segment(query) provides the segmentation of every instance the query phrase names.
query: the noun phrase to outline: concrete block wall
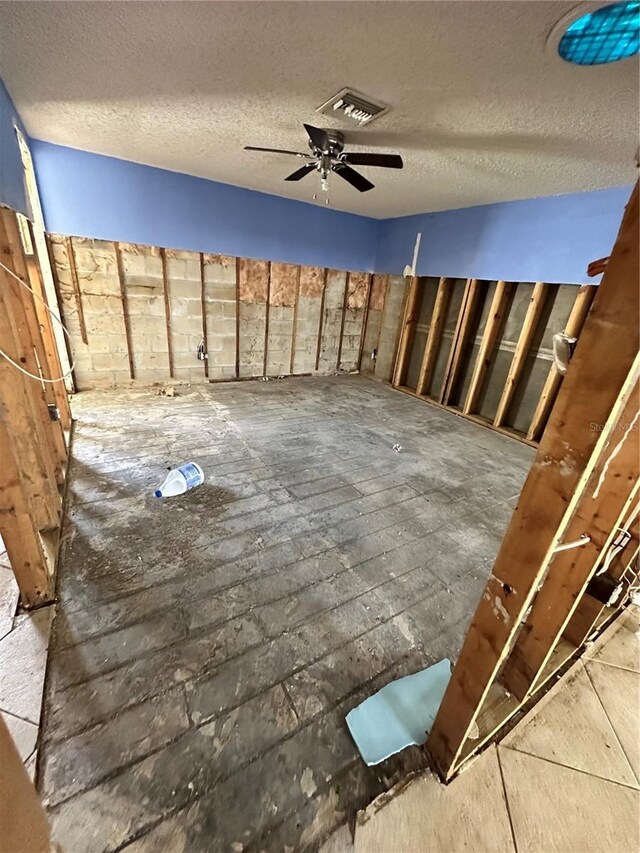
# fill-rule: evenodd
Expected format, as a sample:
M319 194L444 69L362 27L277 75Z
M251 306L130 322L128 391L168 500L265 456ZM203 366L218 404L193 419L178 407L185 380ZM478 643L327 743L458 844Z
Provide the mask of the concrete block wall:
M369 296L369 289L371 281L371 275L364 273L348 273L347 284L347 295L344 318L341 353L339 369L345 371L353 371L358 369L363 329Z
M388 380L402 306L404 278L393 279L394 287L387 287L389 277L298 265L49 234L57 286L76 364L75 374L77 389L127 384L192 383L295 374L325 374L358 370L361 350L380 349L384 368L367 364L368 374ZM198 346L206 342L207 361L197 360ZM387 288L393 296L386 300Z

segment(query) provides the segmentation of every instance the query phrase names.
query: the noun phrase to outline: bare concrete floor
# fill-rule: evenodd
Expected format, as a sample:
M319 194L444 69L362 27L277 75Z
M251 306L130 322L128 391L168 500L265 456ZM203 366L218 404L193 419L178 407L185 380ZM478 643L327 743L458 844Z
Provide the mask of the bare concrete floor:
M311 849L422 759L420 749L411 749L372 769L363 764L344 724L345 713L385 683L447 657L455 659L533 455L529 447L359 376L238 383L185 389L173 400L146 391L81 393L75 400L76 424L58 592L60 600L50 648L39 776L56 837L66 851L273 851ZM167 469L191 459L200 462L208 479L199 489L163 502L152 495Z

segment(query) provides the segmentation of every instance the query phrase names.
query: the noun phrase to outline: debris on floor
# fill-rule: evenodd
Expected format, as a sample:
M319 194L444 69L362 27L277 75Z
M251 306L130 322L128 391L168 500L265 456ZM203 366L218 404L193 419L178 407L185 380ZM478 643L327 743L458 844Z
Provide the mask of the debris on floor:
M402 448L403 447L399 444L397 443L393 445L393 450L398 453L401 452Z
M419 672L399 679L388 684L375 694L350 711L346 718L347 725L365 763L370 766L381 762L410 745L420 745L425 742L434 720L450 678L451 662L446 658Z
M172 397L176 396L175 395L175 386L165 386L160 388L156 391L156 396Z
M204 473L199 465L193 462L190 462L170 471L162 484L154 493L157 498L177 496L203 483L204 481Z

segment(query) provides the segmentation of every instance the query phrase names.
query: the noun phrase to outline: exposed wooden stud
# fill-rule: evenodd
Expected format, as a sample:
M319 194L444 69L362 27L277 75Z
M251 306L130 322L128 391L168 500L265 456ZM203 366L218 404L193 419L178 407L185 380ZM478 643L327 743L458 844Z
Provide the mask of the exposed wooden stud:
M562 538L565 543L577 542L585 533L590 538L584 545L556 553L550 560L544 584L537 594L499 679L508 690L519 698L524 698L545 666L599 563L601 554L606 554L621 525L625 522L631 505L636 502L640 447L638 430L640 390L637 376L616 420L612 425L608 441L591 473L581 498Z
M5 359L0 357L0 407L9 433L21 437L21 452L18 464L38 527L42 529L56 526L59 520L60 498L52 455L54 451L51 433L51 422L42 386L37 380L27 377ZM10 275L0 268L0 346L34 376L40 375L22 298L23 287ZM10 239L5 227L14 213L3 209L0 213L0 256L4 265L18 276L16 247Z
M472 375L463 406L463 414L469 414L475 411L479 399L482 393L487 372L492 360L507 317L510 301L515 285L511 282L502 281L497 282L479 349L474 366Z
M0 416L0 457L2 461L0 468L0 535L8 554L10 563L18 584L22 604L27 608L45 604L53 600L52 567L37 526L36 517L31 511L31 507L23 489L23 476L18 468L12 447L16 439L11 439L8 426ZM24 451L20 440L20 454Z
M291 345L290 355L289 374L294 375L295 349L296 344L297 328L300 290L301 266L297 265L296 285L293 310Z
M264 344L263 349L263 376L267 376L268 358L269 321L270 307L271 283L272 271L272 265L270 261L267 264L267 286L265 316Z
M81 337L83 343L88 345L88 339L81 294L72 239L71 237L66 237L65 242L67 253L70 273L74 295Z
M29 283L36 296L35 307L41 331L47 359L51 373L50 378L63 376L63 370L57 345L57 339L54 331L48 298L45 289L37 254L26 260ZM63 431L69 431L71 427L72 417L65 381L60 381L52 384L54 397ZM29 225L32 241L35 246L35 239L30 221Z
M172 341L171 322L171 311L169 285L168 266L167 262L166 249L161 247L160 252L162 268L163 292L168 353L168 359L169 377L174 379L174 367Z
M235 325L236 333L235 360L235 378L240 379L240 280L242 259L236 256L235 263L235 271L236 287L235 292L236 306L235 317L236 321Z
M344 329L345 325L345 318L347 307L351 273L346 271L345 282L345 286L343 295L341 321L340 332L338 343L336 371L340 371L342 354Z
M368 279L367 297L365 301L363 318L359 345L357 365L356 366L358 371L360 371L364 347L365 338L369 312L373 282L373 274L369 274Z
M408 364L411 343L413 338L417 321L421 291L420 278L414 275L410 280L400 333L398 349L395 360L392 384L396 386L404 385Z
M484 289L483 282L477 279L469 279L466 285L455 331L440 397L440 402L446 405L451 404L462 370L471 341L471 336Z
M325 298L328 275L328 269L325 267L324 272L323 284L320 305L320 313L319 320L317 344L315 366L315 371L319 370L319 365L322 346L322 337L324 317L324 312Z
M208 363L209 352L208 347L206 293L205 270L204 256L202 252L199 255L200 274L201 294L201 304L202 326L204 353L205 357L203 361L203 368L205 377L208 378L209 374Z
M538 440L547 421L563 378L553 363L550 369L534 412L527 436L528 440ZM579 288L575 301L564 329L566 336L578 338L591 306L597 289L596 285L586 285Z
M447 313L451 298L452 290L450 279L441 276L439 281L433 310L429 326L425 349L416 388L417 396L428 395L430 391L431 383L442 341L442 337Z
M124 327L130 378L135 380L135 375L131 334L127 294L125 284L125 272L120 243L116 241L114 245L121 303L122 307Z
M639 217L637 184L627 208L610 260L574 355L571 369L565 377L535 459L466 638L426 745L432 759L442 776L449 779L456 770L467 736L510 650L527 611L544 576L557 544L562 541L606 441L590 424L617 423L638 351L639 338L638 245ZM614 346L616 358L610 358Z
M380 314L380 322L378 331L378 335L376 341L376 347L375 345L376 353L379 349L380 343L380 339L382 331L384 320L385 311L387 306L387 301L390 285L390 275L386 275L385 278L386 279L384 287L384 296L382 308ZM374 374L375 372L375 365L374 367Z
M515 394L518 382L523 372L528 354L541 317L544 310L545 304L549 289L543 282L537 282L534 286L533 291L512 359L510 367L505 384L494 419L494 425L499 426L504 423Z
M36 307L36 298L30 289L31 285L24 247L16 216L12 211L2 210L2 228L3 238L10 251L13 270L28 287L22 287L12 280L10 286L15 287L16 297L22 304L20 310L17 303L13 304L14 317L20 325L23 318L26 325L22 328L22 335L28 338L24 346L25 367L30 372L45 379L53 379L56 375L50 366ZM57 484L63 484L67 458L67 451L63 429L59 420L52 420L49 407L57 409L57 402L53 383L43 381L38 385L37 381L30 380L34 385L29 386L34 395L43 425L43 433L46 440ZM38 398L44 403L44 407L38 402Z
M592 632L596 623L603 611L602 604L590 596L588 587L586 592L579 600L576 607L563 631L563 636L577 645L582 645ZM608 573L612 578L619 579L625 578L637 558L640 535L638 517L630 527L631 539L627 545L610 564Z
M66 328L66 320L60 295L60 285L57 267L50 235L45 233L45 243L53 282L58 316ZM71 342L66 334L62 333L62 338L67 357L68 364L73 366L73 354L71 348ZM72 372L71 376L67 377L65 384L68 390L72 393L75 391L75 380Z

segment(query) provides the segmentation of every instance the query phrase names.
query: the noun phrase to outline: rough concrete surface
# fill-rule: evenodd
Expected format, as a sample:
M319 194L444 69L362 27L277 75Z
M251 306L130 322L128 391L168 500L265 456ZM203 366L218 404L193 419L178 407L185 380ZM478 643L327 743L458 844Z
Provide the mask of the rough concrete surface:
M236 383L180 389L175 398L157 397L151 390L86 392L74 398L76 425L58 583L59 605L51 642L39 774L56 841L67 851L272 851L315 849L376 796L425 762L421 750L414 747L378 766L366 768L346 728L344 714L384 684L447 657L455 659L532 458L531 448L361 376ZM188 494L162 501L152 494L168 469L192 459L204 467L206 483Z

